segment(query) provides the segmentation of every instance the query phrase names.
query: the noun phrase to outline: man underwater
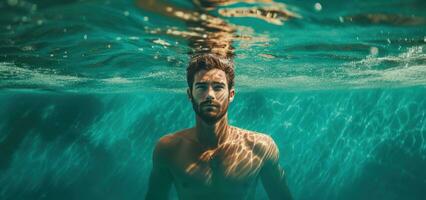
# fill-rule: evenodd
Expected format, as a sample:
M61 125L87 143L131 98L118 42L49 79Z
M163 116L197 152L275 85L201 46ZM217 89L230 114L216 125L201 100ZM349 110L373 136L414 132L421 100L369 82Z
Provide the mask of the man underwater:
M234 70L232 62L214 54L203 54L192 57L187 69L188 97L191 102L196 115L196 122L195 127L164 136L157 142L153 155L153 167L150 177L146 200L157 200L168 199L170 188L174 184L180 200L249 200L254 199L257 184L260 179L270 200L283 200L292 199L286 180L285 173L279 163L279 150L272 138L268 135L242 129L229 125L227 113L229 104L233 101L235 93L234 87Z

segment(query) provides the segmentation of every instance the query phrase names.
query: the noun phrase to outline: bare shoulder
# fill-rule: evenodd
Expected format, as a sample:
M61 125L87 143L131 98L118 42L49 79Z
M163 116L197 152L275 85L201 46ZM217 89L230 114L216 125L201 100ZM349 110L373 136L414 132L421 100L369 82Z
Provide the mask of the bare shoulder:
M166 157L171 156L174 151L179 147L183 140L188 134L190 130L191 129L186 129L173 133L167 134L161 137L156 144L154 152L155 157Z
M246 141L254 143L255 145L259 145L267 147L270 146L276 146L275 142L274 141L271 136L267 134L249 130L244 129L236 127L232 127L234 131L240 138L244 138Z
M275 142L271 136L267 134L239 128L235 127L233 127L236 131L240 137L244 139L244 142L247 146L252 147L253 152L258 155L267 159L278 159L279 154L279 150Z

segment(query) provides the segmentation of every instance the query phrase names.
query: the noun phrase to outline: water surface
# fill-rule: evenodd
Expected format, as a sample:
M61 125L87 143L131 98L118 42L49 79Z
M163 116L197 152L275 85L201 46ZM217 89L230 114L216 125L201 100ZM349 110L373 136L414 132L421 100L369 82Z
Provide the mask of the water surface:
M426 5L424 1L326 1L281 1L258 3L242 2L216 5L182 0L158 1L38 1L9 0L0 2L0 182L0 199L143 199L151 166L151 153L157 139L163 135L193 125L193 112L185 94L186 85L185 70L190 55L202 52L215 52L231 58L235 61L237 95L229 112L230 124L272 135L281 150L281 163L287 171L289 185L296 199L424 199L426 184L426 99L426 55L424 51L426 40ZM264 199L266 195L260 185L257 192L258 199Z

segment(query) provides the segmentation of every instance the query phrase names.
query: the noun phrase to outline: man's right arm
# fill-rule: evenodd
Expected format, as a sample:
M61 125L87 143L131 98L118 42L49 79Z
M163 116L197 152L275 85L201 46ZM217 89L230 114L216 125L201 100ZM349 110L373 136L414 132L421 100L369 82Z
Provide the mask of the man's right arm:
M168 153L167 152L167 145L163 137L157 144L154 151L153 156L153 167L150 176L149 181L148 190L145 197L145 200L165 200L169 198L169 193L173 180L173 178L166 161L167 161L166 157Z
M264 141L266 157L265 156L264 164L260 172L261 179L265 190L267 193L270 200L292 200L293 198L287 184L286 177L284 170L279 163L279 150L273 139L268 135Z

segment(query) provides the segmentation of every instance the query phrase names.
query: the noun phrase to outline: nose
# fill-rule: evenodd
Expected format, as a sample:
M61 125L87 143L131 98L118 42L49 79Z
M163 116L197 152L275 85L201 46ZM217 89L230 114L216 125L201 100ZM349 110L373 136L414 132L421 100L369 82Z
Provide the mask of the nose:
M206 95L206 100L213 100L215 98L214 95L214 89L213 91L212 87L208 87L207 96Z

